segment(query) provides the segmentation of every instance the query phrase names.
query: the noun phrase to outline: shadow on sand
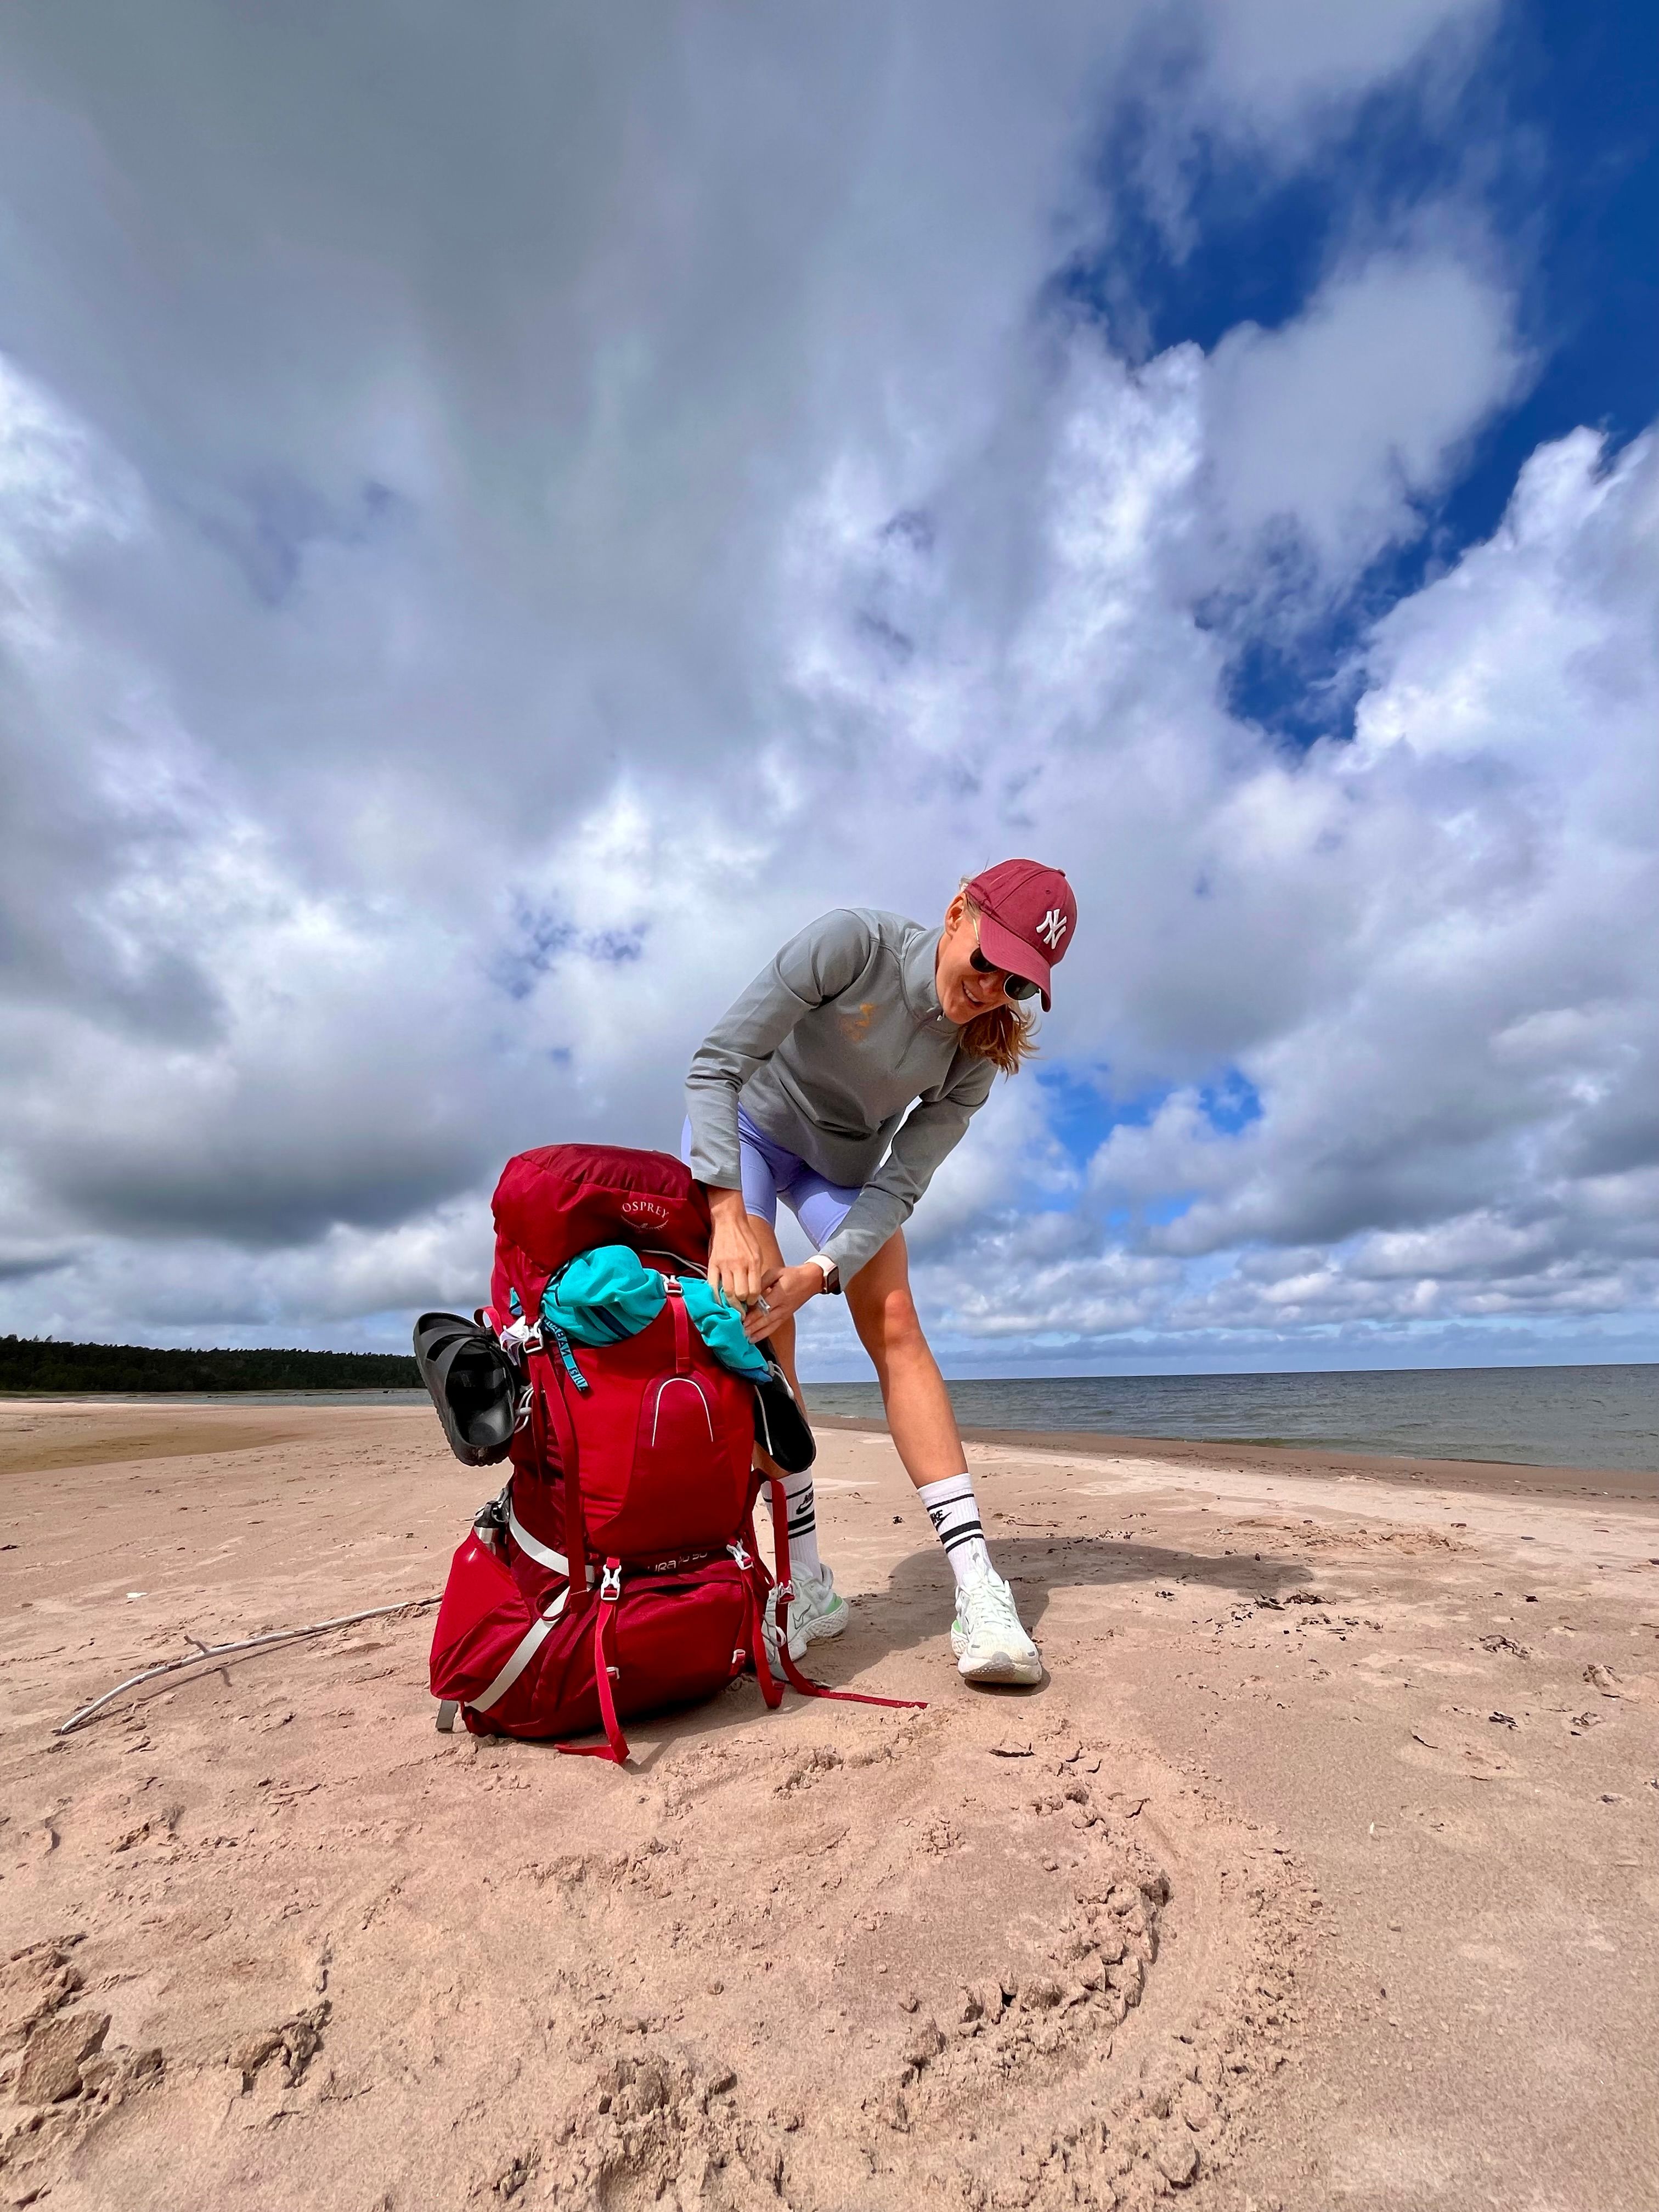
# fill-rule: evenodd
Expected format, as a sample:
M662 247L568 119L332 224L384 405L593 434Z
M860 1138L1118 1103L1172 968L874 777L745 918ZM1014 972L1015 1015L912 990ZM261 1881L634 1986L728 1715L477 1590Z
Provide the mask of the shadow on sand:
M1250 1555L1193 1553L1145 1543L1084 1535L1071 1537L997 1537L993 1551L998 1569L1012 1583L1023 1620L1037 1634L1055 1591L1085 1588L1203 1586L1231 1602L1278 1598L1310 1583L1310 1571L1297 1563ZM951 1619L952 1580L941 1551L930 1541L896 1561L885 1589L859 1594L848 1631L839 1639L810 1647L803 1668L826 1688L876 1687L858 1679L886 1657L937 1642ZM630 1765L647 1772L680 1741L757 1724L767 1713L752 1678L744 1678L713 1700L676 1714L654 1716L635 1724L639 1738ZM933 1670L908 1680L902 1668L884 1670L879 1691L896 1698L939 1698L941 1686ZM982 1690L978 1693L1020 1702L1042 1693L1050 1678L1036 1686ZM802 1702L790 1691L787 1705Z

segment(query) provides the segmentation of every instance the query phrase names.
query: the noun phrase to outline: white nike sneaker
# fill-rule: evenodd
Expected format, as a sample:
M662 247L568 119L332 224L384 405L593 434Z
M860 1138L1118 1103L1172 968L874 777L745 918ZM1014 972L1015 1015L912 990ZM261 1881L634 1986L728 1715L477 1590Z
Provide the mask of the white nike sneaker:
M792 1575L793 1595L787 1607L788 1646L790 1657L799 1662L810 1644L837 1637L844 1632L850 1616L849 1607L835 1590L832 1570L826 1565L817 1575L798 1571ZM777 1634L769 1605L762 1626L769 1661L775 1669L777 1663Z
M1021 1625L1008 1583L988 1567L957 1592L956 1614L950 1636L961 1674L970 1682L1034 1684L1042 1680L1042 1664L1037 1647Z

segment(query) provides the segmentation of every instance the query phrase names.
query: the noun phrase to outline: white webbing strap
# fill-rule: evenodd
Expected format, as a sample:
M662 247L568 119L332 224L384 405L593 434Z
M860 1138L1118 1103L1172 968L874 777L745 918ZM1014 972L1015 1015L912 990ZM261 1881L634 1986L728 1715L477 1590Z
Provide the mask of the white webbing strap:
M498 1340L512 1358L520 1358L525 1352L541 1350L541 1328L539 1321L533 1322L521 1316L507 1328L498 1331Z
M516 1516L509 1493L507 1503L507 1526L515 1542L533 1560L568 1578L568 1564L566 1556L538 1540L528 1533Z
M564 1610L568 1593L568 1588L560 1591L544 1613L537 1620L521 1639L498 1674L477 1698L470 1701L473 1710L485 1712L507 1693L544 1643Z

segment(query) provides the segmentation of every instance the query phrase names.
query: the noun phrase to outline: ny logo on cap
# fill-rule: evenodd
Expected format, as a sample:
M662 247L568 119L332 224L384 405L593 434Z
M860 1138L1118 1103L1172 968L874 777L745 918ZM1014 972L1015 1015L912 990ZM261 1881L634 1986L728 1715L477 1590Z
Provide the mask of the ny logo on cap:
M1068 921L1059 908L1051 908L1045 914L1038 926L1038 934L1044 939L1051 948L1057 947L1068 926Z

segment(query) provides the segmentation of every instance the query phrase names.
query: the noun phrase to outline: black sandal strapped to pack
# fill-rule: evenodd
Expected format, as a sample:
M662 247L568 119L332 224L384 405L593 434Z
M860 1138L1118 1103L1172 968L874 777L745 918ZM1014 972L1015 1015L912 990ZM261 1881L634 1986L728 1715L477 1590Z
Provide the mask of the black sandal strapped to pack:
M486 1466L506 1458L514 1428L519 1385L514 1366L491 1332L476 1322L450 1313L434 1312L421 1315L413 1332L415 1357L453 1453L466 1466Z
M816 1462L816 1443L811 1429L771 1347L763 1342L759 1346L770 1370L767 1380L754 1383L755 1401L754 1419L757 1443L785 1474L805 1473Z

